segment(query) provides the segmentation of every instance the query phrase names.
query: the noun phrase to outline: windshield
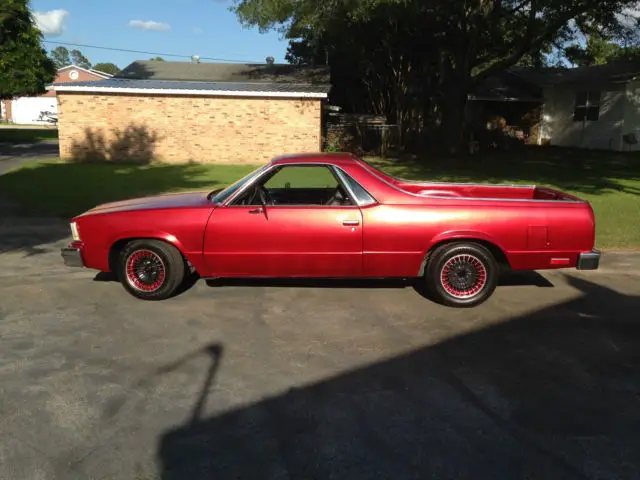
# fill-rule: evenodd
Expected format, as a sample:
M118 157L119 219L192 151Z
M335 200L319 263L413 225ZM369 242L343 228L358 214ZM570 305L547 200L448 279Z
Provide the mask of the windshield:
M254 178L262 173L269 165L267 164L251 172L239 180L220 191L216 193L215 191L210 194L210 200L214 203L219 204L223 203L237 191L243 187L246 183L251 181Z

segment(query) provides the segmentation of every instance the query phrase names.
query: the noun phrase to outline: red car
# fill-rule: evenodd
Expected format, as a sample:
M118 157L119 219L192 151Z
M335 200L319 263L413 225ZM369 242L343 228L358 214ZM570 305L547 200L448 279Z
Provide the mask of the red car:
M479 305L494 293L500 267L521 270L572 268L587 270L598 269L600 254L595 248L595 217L589 202L556 190L534 186L414 182L392 177L351 154L315 154L281 156L220 191L167 194L103 204L71 219L72 243L61 251L66 264L116 273L125 288L138 299L163 299L174 295L190 273L196 272L202 278L238 277L373 278L417 278L423 281L434 299L445 305L467 307Z

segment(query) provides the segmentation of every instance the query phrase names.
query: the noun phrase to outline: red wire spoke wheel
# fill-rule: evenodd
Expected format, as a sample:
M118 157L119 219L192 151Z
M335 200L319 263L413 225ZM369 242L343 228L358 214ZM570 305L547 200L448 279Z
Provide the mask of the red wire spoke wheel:
M487 271L483 263L476 257L470 254L459 254L449 259L442 268L441 273L441 283L443 287L448 293L457 298L464 299L470 298L479 293L486 284L487 280Z
M497 261L491 251L482 244L471 241L456 241L438 246L430 252L424 274L427 289L433 299L441 304L454 307L472 307L480 304L487 300L493 293L496 287L499 270Z
M119 253L119 260L117 266L118 276L124 288L135 297L146 300L160 300L168 298L176 294L185 280L186 262L178 249L174 246L164 241L153 239L139 239L128 242Z
M166 276L166 269L164 263L159 255L149 250L136 250L128 258L126 264L126 273L129 284L136 289L145 292L152 292L158 290L162 285Z

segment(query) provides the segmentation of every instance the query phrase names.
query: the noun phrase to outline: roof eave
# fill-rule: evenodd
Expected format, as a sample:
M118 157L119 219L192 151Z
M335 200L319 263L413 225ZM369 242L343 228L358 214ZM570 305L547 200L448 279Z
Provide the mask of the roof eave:
M626 84L636 79L638 77L629 77L627 78L613 78L589 80L581 80L561 82L544 86L544 89L563 88L601 88L607 85Z
M528 102L532 103L537 102L542 102L544 99L536 97L514 96L499 96L481 95L477 95L469 94L466 99L473 101L485 101L508 102Z
M220 90L206 89L208 90L184 89L144 88L128 87L111 87L89 86L67 86L61 84L59 85L52 85L51 89L57 92L100 93L117 93L140 94L165 95L211 96L244 97L288 98L306 98L325 99L329 95L325 92L312 92L292 91L288 92L276 91L242 91Z
M71 64L57 69L57 73L71 68L83 71L90 74L106 79L111 78L108 74L95 70L83 68L74 64Z

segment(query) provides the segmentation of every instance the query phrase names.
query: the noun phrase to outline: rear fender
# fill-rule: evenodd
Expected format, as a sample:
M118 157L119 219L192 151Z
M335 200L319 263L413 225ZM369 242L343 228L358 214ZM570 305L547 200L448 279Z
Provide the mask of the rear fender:
M501 244L492 237L481 232L468 230L464 230L462 231L452 231L444 232L432 238L431 241L426 249L423 253L423 259L419 269L418 276L422 276L426 267L429 255L433 248L440 244L457 240L462 241L481 241L491 245L500 250L506 259L507 258L506 253Z

